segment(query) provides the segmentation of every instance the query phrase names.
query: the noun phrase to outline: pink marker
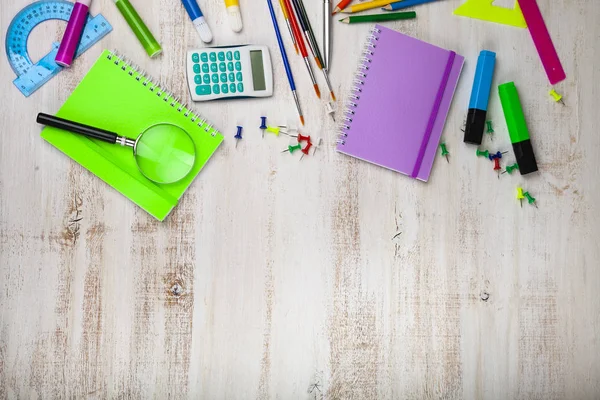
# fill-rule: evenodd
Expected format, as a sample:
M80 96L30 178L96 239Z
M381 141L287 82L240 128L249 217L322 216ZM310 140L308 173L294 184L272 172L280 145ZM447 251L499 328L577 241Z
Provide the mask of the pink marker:
M91 0L77 0L75 4L62 40L55 60L58 65L65 67L70 67L72 63L84 29L87 19Z

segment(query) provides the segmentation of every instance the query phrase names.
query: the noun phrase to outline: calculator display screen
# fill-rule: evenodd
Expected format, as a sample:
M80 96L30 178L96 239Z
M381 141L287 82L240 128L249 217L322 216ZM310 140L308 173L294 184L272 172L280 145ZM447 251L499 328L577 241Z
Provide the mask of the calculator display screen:
M261 91L266 90L266 85L264 69L262 50L257 50L255 51L250 51L250 55L252 67L253 83L255 91Z

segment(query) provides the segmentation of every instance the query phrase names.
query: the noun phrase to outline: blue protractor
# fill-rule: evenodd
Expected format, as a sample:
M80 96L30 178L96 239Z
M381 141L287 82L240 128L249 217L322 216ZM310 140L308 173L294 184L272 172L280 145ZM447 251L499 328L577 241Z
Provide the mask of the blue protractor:
M19 12L12 21L8 29L6 39L6 51L9 62L17 77L13 82L22 93L27 97L29 96L63 69L54 62L60 43L54 42L49 53L35 64L31 60L28 53L27 44L28 38L33 29L41 23L50 20L59 20L68 21L73 9L73 3L60 0L43 0L31 4ZM94 17L89 17L76 53L76 57L90 48L107 34L112 31L112 27L101 14Z

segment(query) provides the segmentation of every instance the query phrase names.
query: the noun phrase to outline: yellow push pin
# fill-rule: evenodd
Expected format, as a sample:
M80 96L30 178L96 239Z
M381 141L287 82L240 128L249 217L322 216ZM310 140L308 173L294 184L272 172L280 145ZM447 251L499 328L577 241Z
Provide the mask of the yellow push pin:
M524 193L522 188L520 187L518 187L517 190L517 199L519 199L521 207L522 209L522 200L525 199Z
M554 88L549 91L549 95L553 98L555 102L559 102L564 106L565 104L562 99L563 97L563 96L556 92Z

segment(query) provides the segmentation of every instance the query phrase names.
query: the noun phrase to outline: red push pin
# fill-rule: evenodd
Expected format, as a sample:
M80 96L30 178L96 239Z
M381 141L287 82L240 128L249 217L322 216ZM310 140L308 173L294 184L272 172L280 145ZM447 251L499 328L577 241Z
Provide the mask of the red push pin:
M494 170L497 171L498 177L499 180L499 177L501 169L500 162L500 158L494 158Z
M311 137L309 136L305 136L299 133L296 137L299 143L304 141L305 142L311 143Z
M309 140L307 144L301 151L303 154L300 159L301 160L305 155L308 156L311 148L312 148L313 144Z

